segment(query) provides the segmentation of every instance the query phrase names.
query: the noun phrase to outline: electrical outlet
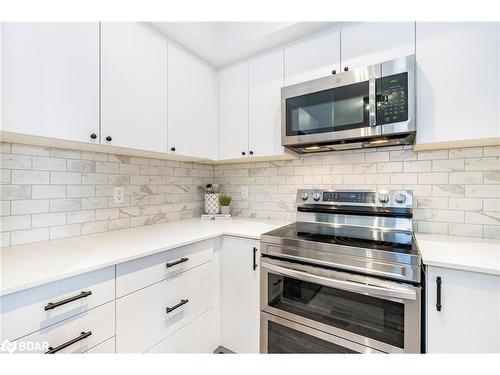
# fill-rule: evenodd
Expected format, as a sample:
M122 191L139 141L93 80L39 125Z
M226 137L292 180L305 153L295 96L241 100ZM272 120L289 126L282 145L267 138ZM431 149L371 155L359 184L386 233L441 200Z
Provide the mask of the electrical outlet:
M242 199L248 199L248 186L242 186L241 189L241 195Z
M119 204L124 202L124 187L115 187L114 189L113 202Z

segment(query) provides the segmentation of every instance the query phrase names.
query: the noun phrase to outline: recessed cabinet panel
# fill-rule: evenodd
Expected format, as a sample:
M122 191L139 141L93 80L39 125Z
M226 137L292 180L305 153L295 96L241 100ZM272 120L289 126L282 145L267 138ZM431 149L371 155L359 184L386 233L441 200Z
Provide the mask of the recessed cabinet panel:
M401 57L414 54L415 52L415 22L364 22L348 25L342 28L341 33L341 45L342 71L346 68L351 69L379 63Z
M321 78L332 74L332 70L340 71L340 30L328 30L314 35L291 45L285 48L285 85L290 85L318 78Z
M498 23L424 23L418 22L416 26L416 75L417 95L416 99L417 111L417 144L496 137L500 137L500 113L498 109L500 101L500 36Z
M212 159L217 159L217 101L216 90L217 78L215 70L207 64L173 44L169 44L168 63L168 126L169 152L180 155Z
M250 156L270 156L283 154L283 148L281 145L281 89L284 85L284 52L281 48L280 50L257 57L249 62L249 150Z
M149 151L167 152L167 42L158 33L141 23L103 23L101 27L101 138L103 144Z
M1 89L2 105L2 130L16 133L83 142L99 143L99 23L1 23L1 64L2 84ZM91 138L91 134L96 134L96 139Z
M223 70L219 72L219 159L234 159L248 156L248 63L242 63Z

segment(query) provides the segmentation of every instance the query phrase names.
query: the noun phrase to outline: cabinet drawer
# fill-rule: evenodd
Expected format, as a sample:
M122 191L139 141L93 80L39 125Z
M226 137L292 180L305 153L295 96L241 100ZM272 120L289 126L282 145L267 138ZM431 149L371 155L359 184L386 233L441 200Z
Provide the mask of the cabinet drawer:
M216 316L215 309L213 308L202 315L181 329L176 332L148 351L148 353L204 353L211 354L219 345L220 332L217 332L218 325L216 323Z
M214 249L219 240L215 239L201 242L166 251L125 263L117 265L117 297L120 297L157 282L161 281L212 260Z
M117 324L116 349L118 353L129 352L144 352L158 343L209 309L213 306L213 292L217 285L214 280L213 261L190 270L175 277L158 283L121 298L117 300L116 313Z
M112 337L107 340L101 343L96 346L85 352L85 354L106 354L115 353L115 337Z
M0 297L1 327L1 339L13 340L44 328L103 304L115 298L115 279L114 266L50 283Z
M51 326L17 340L18 344L17 348L20 353L22 346L20 342L26 343L26 345L34 345L36 350L29 351L29 353L44 353L53 348L59 353L83 353L111 337L115 334L114 330L115 322L115 307L114 302L110 302L66 320L60 322ZM56 349L66 344L71 344L58 350Z

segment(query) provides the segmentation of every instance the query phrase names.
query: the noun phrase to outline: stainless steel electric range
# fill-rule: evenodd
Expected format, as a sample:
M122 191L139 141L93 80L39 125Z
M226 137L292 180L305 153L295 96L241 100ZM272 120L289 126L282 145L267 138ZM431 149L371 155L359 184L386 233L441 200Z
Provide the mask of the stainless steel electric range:
M410 190L361 191L301 189L297 193L297 222L261 235L261 285L260 296L261 316L260 349L263 353L421 353L422 268L420 256L414 242L412 222L413 197Z

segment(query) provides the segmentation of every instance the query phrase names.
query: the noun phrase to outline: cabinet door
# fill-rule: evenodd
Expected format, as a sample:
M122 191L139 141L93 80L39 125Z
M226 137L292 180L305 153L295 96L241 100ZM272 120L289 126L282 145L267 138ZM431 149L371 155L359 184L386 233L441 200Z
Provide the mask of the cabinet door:
M248 63L243 63L228 68L219 72L219 159L234 159L248 156Z
M255 250L255 261L258 266L260 257L258 241L232 237L224 237L222 261L223 266L222 287L222 345L229 350L239 353L259 353L259 267L254 268L254 248Z
M99 135L99 23L2 23L1 64L2 84L1 88L2 106L2 130L17 133L76 141L98 143L98 139L92 139L91 134Z
M285 48L285 85L290 85L310 80L327 76L332 74L332 70L340 71L340 30L328 30L293 44Z
M417 117L417 144L498 137L500 133L498 104L500 103L500 54L499 23L422 23L418 22L416 26L416 57L417 67L416 76L417 94L416 99Z
M103 23L101 31L102 45L101 52L102 56L101 69L101 121L102 127L101 135L102 143L107 143L116 146L151 151L166 152L167 148L167 42L147 26L140 23ZM106 141L107 136L111 137L111 142Z
M169 152L181 155L212 159L217 159L217 123L216 112L217 108L216 95L216 73L212 67L173 44L169 44L168 63L168 130Z
M281 89L284 85L284 50L278 50L278 51L267 54L254 59L249 62L249 150L251 156L270 156L283 154L283 148L281 145Z
M483 274L429 266L427 270L427 353L455 353L459 352L470 353L500 353L500 276ZM441 280L441 311L437 311L437 285L436 280L439 276Z
M347 67L351 69L379 63L404 56L415 54L415 22L364 22L349 25L341 29L341 41L342 71Z

